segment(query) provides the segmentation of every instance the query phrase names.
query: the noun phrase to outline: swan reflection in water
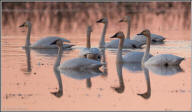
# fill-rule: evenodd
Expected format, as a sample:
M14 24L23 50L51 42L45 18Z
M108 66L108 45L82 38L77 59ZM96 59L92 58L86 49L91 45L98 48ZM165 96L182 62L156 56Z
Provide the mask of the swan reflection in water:
M56 67L54 67L54 73L57 79L59 87L59 90L55 92L51 92L51 94L52 94L59 98L60 97L63 95L63 88L62 81L59 69Z
M180 72L184 72L182 68L178 65L179 66L147 66L148 69L154 73L157 74L165 76L174 75Z
M118 76L119 81L119 85L121 86L117 87L110 87L113 89L118 93L123 93L125 88L124 83L122 72L122 69L123 63L122 63L119 61L117 61L116 64L116 68Z
M150 79L149 72L147 68L143 67L145 77L147 86L147 91L144 93L140 93L136 94L138 95L145 99L149 99L151 95L151 88Z
M59 90L55 92L51 92L51 94L52 94L59 98L60 97L63 95L63 88L62 81L60 73L64 74L65 75L68 77L78 80L90 79L90 78L98 76L102 74L103 73L99 70L76 70L64 69L60 69L60 70L56 67L54 67L54 72L58 82L59 86ZM91 87L92 84L91 81L87 80L87 87Z
M26 48L25 50L26 58L27 68L26 69L22 69L22 70L24 73L25 74L31 74L32 69L31 64L31 58L30 51L31 53L30 49L31 50L30 48Z

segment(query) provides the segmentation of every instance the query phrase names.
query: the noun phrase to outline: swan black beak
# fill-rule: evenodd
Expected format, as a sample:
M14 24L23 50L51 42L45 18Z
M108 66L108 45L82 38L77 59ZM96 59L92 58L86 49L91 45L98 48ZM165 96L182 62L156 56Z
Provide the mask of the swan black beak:
M97 20L96 23L101 23L103 19L99 19L101 20Z
M114 34L112 37L109 38L117 38L117 34L119 33Z
M23 24L18 27L24 27L25 25L25 23L23 23Z

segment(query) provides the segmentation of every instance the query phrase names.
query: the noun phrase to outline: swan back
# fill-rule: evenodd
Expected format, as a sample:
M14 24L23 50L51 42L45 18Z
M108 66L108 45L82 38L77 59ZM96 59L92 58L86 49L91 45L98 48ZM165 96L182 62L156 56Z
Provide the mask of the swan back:
M103 65L103 64L98 61L92 60L93 59L81 58L76 58L66 61L60 65L60 69L74 69L78 70L87 69L97 69Z
M179 65L180 64L183 59L184 61L184 58L181 58L181 57L170 54L160 54L158 55L157 55L153 57L152 57L144 63L146 64L144 65L148 66L152 65L165 66L170 66Z
M123 60L124 62L133 63L141 63L142 59L144 55L144 52L128 52L127 54L123 56ZM148 58L147 59L151 58L153 55L149 54Z
M52 36L48 36L50 37L46 37L39 40L35 43L30 46L33 48L57 48L57 46L55 45L51 45L51 43L52 43L58 39L62 40L64 42L70 42L70 41L60 37ZM65 48L69 47L68 48L73 46L74 45L70 45L64 44L63 47Z

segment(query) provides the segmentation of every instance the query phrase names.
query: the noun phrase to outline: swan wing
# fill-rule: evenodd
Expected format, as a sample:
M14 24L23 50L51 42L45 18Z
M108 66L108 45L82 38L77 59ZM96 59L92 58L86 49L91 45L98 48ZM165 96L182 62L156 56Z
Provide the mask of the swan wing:
M165 37L155 34L151 34L151 39L157 41L155 42L160 42L166 39L165 38Z
M138 41L139 42L143 44L146 44L146 37L143 35L135 35L132 40Z
M51 42L52 44L55 40L60 39L64 42L71 42L69 40L59 37L49 36L51 37L46 37L39 40L30 46L33 48L57 48L57 46L55 45L51 45ZM71 45L64 44L64 49L66 47L70 47Z
M184 61L184 58L181 58L181 57L170 54L161 54L154 56L150 58L150 59L145 62L145 65L149 66L150 65L166 66L167 66L170 65L168 66L179 65L180 64L183 59Z
M140 48L143 44L134 40L125 39L124 41L123 48ZM118 48L119 43L119 39L115 39L117 40L113 40L107 43L106 43L105 47L108 48Z
M123 60L124 62L133 63L141 63L142 59L144 55L144 52L128 52L127 54L123 56ZM149 58L153 57L151 56L153 55L149 54Z

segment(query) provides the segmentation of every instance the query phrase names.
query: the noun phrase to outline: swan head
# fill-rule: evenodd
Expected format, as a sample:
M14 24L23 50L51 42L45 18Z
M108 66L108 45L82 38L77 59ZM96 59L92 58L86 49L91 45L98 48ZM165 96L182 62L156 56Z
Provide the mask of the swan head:
M31 25L30 21L27 21L25 22L18 27L26 27L31 26Z
M150 30L146 29L144 30L140 33L136 35L143 35L147 37L150 37L151 33L150 34Z
M88 26L87 29L88 32L92 32L93 31L92 26Z
M130 16L126 16L123 18L118 22L130 22L131 20Z
M116 38L123 39L124 37L124 33L120 31L121 32L118 32L111 37L109 38Z
M58 39L56 40L49 45L57 45L59 48L63 46L63 41L60 39Z
M97 20L96 23L108 23L108 19L107 18L104 18Z

